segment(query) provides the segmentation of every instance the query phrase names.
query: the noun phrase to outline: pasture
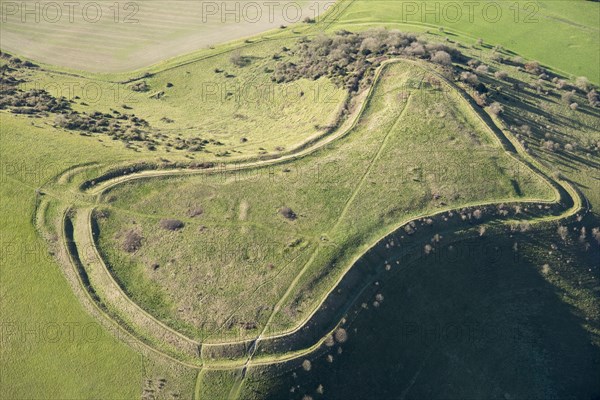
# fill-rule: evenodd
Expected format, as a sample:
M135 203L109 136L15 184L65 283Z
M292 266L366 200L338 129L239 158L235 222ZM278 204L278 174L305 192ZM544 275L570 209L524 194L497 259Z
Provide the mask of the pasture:
M243 170L196 177L133 181L112 188L102 195L101 210L106 210L108 217L99 219L100 247L112 271L136 302L165 321L179 321L176 326L193 337L213 341L255 335L265 329L274 333L291 328L312 311L322 296L350 265L353 258L402 221L438 210L492 201L552 200L552 193L543 181L526 168L505 156L493 136L449 88L436 90L423 83L432 77L425 71L408 64L398 63L386 67L378 84L356 126L343 138L296 162L248 171ZM141 238L140 247L133 249L124 247L132 231ZM168 231L159 222L166 219L180 220L184 226ZM272 316L270 310L283 297L279 313ZM288 206L295 215L286 217L280 210ZM485 184L493 175L494 187ZM436 101L443 95L445 102Z
M448 18L448 2L439 3L440 10L425 15L422 3L399 1L341 1L316 23L221 21L219 9L204 24L201 3L153 1L141 3L137 11L122 3L115 24L113 2L100 2L104 17L94 25L82 18L58 21L21 22L21 4L1 0L2 103L12 90L44 89L65 107L61 112L87 124L96 112L101 123L91 129L74 129L54 112L44 112L46 96L37 93L31 114L0 110L1 215L0 324L0 397L5 398L298 398L404 395L408 397L558 397L597 394L598 385L591 380L600 330L597 310L598 248L594 228L599 227L600 114L575 78L586 75L593 84L599 84L598 2L499 2L502 17L494 24L476 12L474 21ZM426 61L402 61L384 66L374 87L351 96L326 76L274 84L273 72L281 62L300 62L291 49L304 41L344 29L358 31L381 26L419 33L421 41L440 42L488 66L461 64L449 83L433 84L445 68ZM262 354L256 344L269 335L293 330L309 318L350 269L373 244L393 231L408 237L405 222L415 218L426 241L416 243L420 256L415 267L390 268L397 272L352 304L338 322L348 331L349 343L329 347L332 341L288 353ZM136 304L170 328L209 345L241 339L253 340L242 361L212 359L183 356L138 327L99 289L100 307L94 307L65 257L62 218L67 207L73 208L74 241L90 227L79 217L96 208L97 246L113 277ZM417 321L428 329L455 323L488 321L517 331L526 337L482 336L463 341L426 342L413 336L396 341L397 329ZM451 209L517 203L537 212L479 226L456 231L426 222L430 215ZM480 252L445 259L446 241L475 238L483 249L500 248L520 256L514 264L490 265ZM549 209L558 196L547 182L575 187L583 200L582 211L563 220ZM160 166L145 179L112 178L86 189L81 185L117 168L134 165ZM484 84L499 113L473 105L478 83ZM388 242L377 247L377 266L386 267L397 249ZM511 155L488 127L492 121L518 150ZM538 60L549 76L527 70L525 61ZM39 65L36 69L14 61L17 56ZM140 23L124 23L133 10ZM302 10L313 14L313 2L305 1ZM578 367L565 372L564 359ZM438 389L423 383L436 379Z
M598 5L593 2L581 0L570 2L561 1L533 2L528 1L463 3L443 0L432 4L422 1L359 1L354 1L346 8L339 7L335 23L328 27L327 31L365 29L372 26L384 26L409 31L437 33L441 38L445 37L467 44L474 44L482 38L484 46L481 51L499 46L510 50L513 55L518 55L524 58L538 61L549 68L565 74L570 77L586 76L596 84L600 84L600 53L591 50L600 47L598 19Z

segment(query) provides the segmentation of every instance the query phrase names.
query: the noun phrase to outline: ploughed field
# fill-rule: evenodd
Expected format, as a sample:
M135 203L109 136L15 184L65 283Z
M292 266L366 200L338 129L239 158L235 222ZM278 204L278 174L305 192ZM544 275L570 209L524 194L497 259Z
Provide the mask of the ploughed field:
M187 1L164 1L116 2L105 0L90 2L65 3L49 1L29 2L17 2L2 0L0 4L2 15L2 48L39 61L57 66L81 70L107 73L131 71L200 49L207 48L226 42L253 35L308 18L314 18L325 11L323 2L311 0L283 1L269 6L259 2L243 0L232 3L199 0Z

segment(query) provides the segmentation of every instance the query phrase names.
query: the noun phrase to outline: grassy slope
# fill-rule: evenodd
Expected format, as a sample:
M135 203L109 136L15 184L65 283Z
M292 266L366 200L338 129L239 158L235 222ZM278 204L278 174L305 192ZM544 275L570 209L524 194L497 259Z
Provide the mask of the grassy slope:
M451 249L444 239L436 252L413 263L395 263L394 249L380 253L393 265L392 272L362 298L358 313L349 313L348 341L330 348L313 358L310 372L300 368L276 373L263 381L258 379L248 385L242 399L302 399L306 394L315 399L418 398L521 398L540 399L595 398L600 391L600 386L595 378L599 352L597 279L599 254L597 244L592 252L583 252L574 234L565 245L553 229L526 233L500 233L456 244ZM549 242L558 245L560 250L548 252ZM324 387L324 396L316 392L320 384ZM512 250L516 242L519 250Z
M48 253L47 246L36 233L31 223L36 188L71 165L83 162L115 160L132 156L120 147L105 148L102 144L81 140L78 135L68 135L51 129L32 126L29 119L9 117L0 113L2 121L1 137L2 182L1 209L4 221L1 233L3 253L0 273L2 344L0 352L0 397L9 399L54 398L74 399L99 397L110 399L136 398L141 394L144 380L167 376L169 389L184 394L192 390L192 375L180 369L174 376L167 371L171 368L162 361L144 357L116 339L83 310L76 300L55 261ZM172 382L178 375L187 376L187 382Z
M19 217L14 220L16 228L10 231L3 229L2 238L14 239L28 250L37 242L42 249L36 250L35 265L41 266L31 272L31 276L39 272L45 280L44 285L38 285L38 280L24 280L17 268L30 270L29 258L4 253L2 260L1 283L2 295L2 316L9 316L11 321L24 321L34 313L32 320L46 320L54 317L61 322L65 320L64 310L75 310L71 321L91 321L67 294L70 290L59 276L54 261L36 262L45 249L25 220L30 216L30 208L26 209L27 199L32 199L30 190L18 189L18 184L13 187L2 186L2 206L4 219L13 222L11 215ZM99 352L92 357L83 352L69 353L65 365L70 361L80 370L90 365L85 361L87 356L93 362L94 368L89 367L90 375L89 380L68 372L55 377L57 382L61 382L60 391L48 375L49 369L64 360L57 360L57 353L68 345L33 342L28 354L38 359L22 368L14 368L18 375L4 367L12 363L11 368L23 361L20 347L10 348L2 345L2 395L7 388L13 388L8 397L29 398L53 392L62 397L80 397L85 390L98 390L100 398L120 397L129 393L139 393L139 384L129 382L122 385L112 385L116 376L125 376L132 371L126 366L131 357L138 357L109 338L109 343L117 345L106 352L123 352L126 362L114 367L108 359L96 362ZM95 159L99 161L108 161L113 157L124 159L138 156L129 152L113 151L77 137L64 137L65 133L44 129L33 128L12 116L2 115L2 162L4 167L3 176L23 176L12 171L28 164L32 175L48 177L67 167L74 154L73 149L79 149L81 159ZM523 55L527 55L576 75L586 74L594 81L594 71L578 72L599 64L579 51L572 53L562 61L550 62L551 52L540 53L533 49L533 54L523 51ZM571 18L593 26L597 13L595 8L588 12L582 7L598 7L592 3L581 3L581 7L571 7L568 3L552 2L551 7L569 7L559 14L578 13ZM587 194L597 193L597 181L586 169L575 171L578 181L583 184ZM44 297L18 296L5 290L4 281L16 282L16 288L22 293L50 290ZM59 299L65 302L59 309L52 300L57 292L64 293ZM528 46L529 34L526 39L515 43L507 43L506 47ZM31 156L40 155L39 162L31 169ZM545 154L550 162L557 161L558 155ZM40 182L34 176L23 180L35 182L36 187ZM561 169L572 172L572 167L560 165ZM552 53L563 57L565 49ZM116 368L122 368L122 374L114 373ZM579 59L584 61L571 64L572 59ZM551 43L544 35L542 43ZM574 35L578 42L585 43L579 39L581 35ZM491 43L495 38L483 37ZM195 55L180 58L194 59ZM53 282L52 286L47 285L49 278ZM41 138L45 138L44 145L40 145ZM482 35L475 32L473 39ZM497 30L494 32L507 32L511 30ZM104 340L96 346L105 346ZM111 383L98 386L98 382ZM597 53L587 52L592 57ZM592 39L598 35L588 35Z
M280 86L271 82L271 75L265 68L273 68L276 63L272 56L279 53L286 57L281 51L282 46L291 46L292 40L286 38L244 45L241 55L253 55L249 65L240 68L230 63L231 51L159 73L145 80L150 87L149 92L133 92L128 84L114 83L113 78L99 79L95 76L87 78L42 71L29 71L26 75L27 82L22 85L23 89L34 88L44 88L55 96L63 96L74 100L73 109L82 112L100 111L109 114L113 108L123 113L132 113L147 120L153 128L160 130L169 139L198 137L220 141L220 145L208 145L206 149L212 153L182 151L187 157L199 159L214 158L214 153L230 153L228 159L278 153L292 148L314 135L323 133L324 127L333 124L345 92L325 80L312 81L304 80ZM171 156L160 146L155 155ZM160 99L149 98L154 94L161 91L166 94ZM173 122L165 122L163 118L169 118ZM95 135L106 140L106 135ZM224 72L216 74L216 68ZM133 108L125 110L124 105Z
M359 0L340 13L335 23L329 27L330 32L341 29L353 30L366 28L373 25L381 25L411 31L435 31L437 27L443 27L449 32L448 37L467 43L474 43L479 37L492 46L500 45L528 59L534 59L569 76L586 76L596 84L600 84L600 54L592 49L600 48L600 37L598 21L600 11L598 3L589 1L502 2L494 3L500 5L501 11L497 22L489 22L494 20L495 7L489 9L489 21L484 17L483 10L488 2L476 3L471 21L468 7L463 5L459 14L455 14L455 8L448 8L448 4L464 4L447 1L443 1L428 5L400 0L364 1ZM515 4L519 4L518 17L515 21ZM439 11L426 14L426 10L435 10L436 3Z
M587 252L577 233L583 225L589 229L599 225L598 210L600 189L597 152L589 151L590 144L600 140L598 111L587 107L585 98L578 94L575 101L585 108L573 111L560 101L560 93L539 96L530 90L514 93L509 86L491 78L484 80L487 85L501 86L505 96L499 99L505 108L504 119L512 126L529 125L533 133L519 137L528 145L533 155L551 170L558 171L577 184L593 207L591 215L569 228L576 229L565 242L558 238L555 226L534 230L526 234L500 233L476 241L455 245L455 255L445 245L435 254L416 263L398 268L392 278L384 281L363 300L366 308L357 315L349 315L350 341L313 360L311 372L299 368L270 379L266 385L261 382L250 383L244 393L245 398L301 399L305 394L315 398L350 399L395 397L403 398L595 398L600 391L596 379L600 327L597 296L600 249L593 239L586 237L591 246ZM481 58L491 67L508 71L515 78L533 82L534 78L491 60L487 51L482 51ZM552 140L562 145L572 144L576 150L549 151L541 145L541 140ZM394 264L394 251L382 251L381 257ZM385 298L379 308L373 306L377 292ZM315 391L320 384L324 386L324 397ZM598 14L578 16L581 22ZM554 2L547 7L559 7L566 3ZM326 359L329 354L333 357L333 365ZM518 252L512 249L518 242Z
M489 200L547 198L551 196L544 184L524 171L520 198L511 183L518 167L502 153L491 137L449 91L442 106L436 92L409 88L423 79L423 72L402 64L388 67L363 118L349 136L306 158L289 165L290 172L281 172L286 166L255 172L256 176L228 176L179 178L133 182L109 191L111 216L101 224L101 246L119 279L145 308L172 322L179 319L191 325L186 330L195 336L199 333L191 327L201 325L199 332L229 325L220 335L243 334L236 325L241 322L254 322L263 327L270 313L262 311L276 303L300 271L307 269L284 303L282 312L269 328L274 332L295 325L299 319L312 310L321 293L328 290L353 257L404 219L419 213L437 210L442 202L454 206ZM131 256L120 251L121 233L131 229L141 229L144 240L143 248ZM158 227L158 219L168 217L184 219L187 225L181 232L166 233ZM285 222L276 210L287 205L300 215L296 222ZM204 212L199 218L186 218L187 210L202 206ZM301 239L300 246L290 248L288 244ZM161 267L154 272L149 266L157 262ZM493 188L485 184L490 178L496 180ZM411 98L402 102L401 97L409 94ZM239 279L240 270L245 275L244 281ZM440 150L432 157L431 148Z
M2 116L2 164L3 168L2 203L2 215L10 220L2 226L3 249L8 248L4 243L12 243L14 250L3 254L1 275L2 323L15 323L21 331L31 329L39 332L29 337L24 334L5 334L1 351L2 398L40 398L47 397L78 398L99 396L107 398L121 398L135 396L139 393L142 368L140 356L110 336L84 312L77 302L42 240L38 237L30 221L35 197L35 188L62 170L66 165L83 161L86 154L79 139L47 130L34 128L25 121ZM61 340L55 342L44 334L46 327L60 325ZM92 333L100 333L99 341L87 340L82 327L89 325ZM68 327L65 323L74 323L74 341L68 339ZM93 383L112 381L114 383L106 386ZM93 146L98 151L102 151L101 146ZM28 158L23 158L22 154L29 154ZM58 369L50 366L62 365Z

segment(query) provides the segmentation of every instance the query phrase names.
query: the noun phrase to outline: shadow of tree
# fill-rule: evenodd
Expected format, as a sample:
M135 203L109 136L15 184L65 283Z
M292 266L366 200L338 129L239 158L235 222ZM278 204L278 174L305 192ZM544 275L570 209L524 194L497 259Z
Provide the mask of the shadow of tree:
M375 289L383 297L366 299L362 310L348 326L349 342L331 347L329 352L312 361L310 372L301 368L276 379L277 386L267 399L302 399L304 395L321 398L316 389L322 384L327 399L434 399L525 398L529 399L570 398L591 399L600 394L600 382L596 378L600 369L600 348L591 341L599 341L581 326L589 323L598 329L598 320L587 320L583 312L564 301L563 297L572 295L554 283L553 274L581 290L593 290L595 281L587 271L600 263L598 247L583 253L575 242L548 255L549 243L557 241L556 232L549 228L532 233L484 237L454 244L452 250L440 248L417 263L396 268L402 269ZM382 257L393 260L393 249ZM548 259L549 267L542 267L542 259ZM518 252L512 249L516 241Z

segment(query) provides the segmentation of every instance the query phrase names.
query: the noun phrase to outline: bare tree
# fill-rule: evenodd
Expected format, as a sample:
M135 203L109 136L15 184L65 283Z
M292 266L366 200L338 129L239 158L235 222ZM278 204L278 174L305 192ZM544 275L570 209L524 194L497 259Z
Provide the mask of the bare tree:
M590 84L590 83L587 77L583 76L579 77L577 77L575 83L576 87L577 87L583 91L586 92L589 90Z
M439 50L441 51L436 51L431 58L431 61L442 65L450 65L452 64L451 55L444 51Z
M506 80L508 77L508 72L504 71L496 71L494 74L494 75L497 79Z
M600 105L600 98L596 90L592 89L587 94L587 98L589 102L590 106L595 107L599 105Z
M503 106L499 103L497 102L493 102L488 108L488 109L492 114L497 116L501 114L504 110Z
M561 226L558 227L557 232L558 234L564 242L567 238L568 231L567 227L561 225Z
M527 72L538 75L542 72L542 70L539 63L536 61L531 61L526 63L525 63L524 67Z
M482 65L484 64L480 65L475 69L475 72L480 75L484 75L488 73L489 71L489 67L486 65Z

